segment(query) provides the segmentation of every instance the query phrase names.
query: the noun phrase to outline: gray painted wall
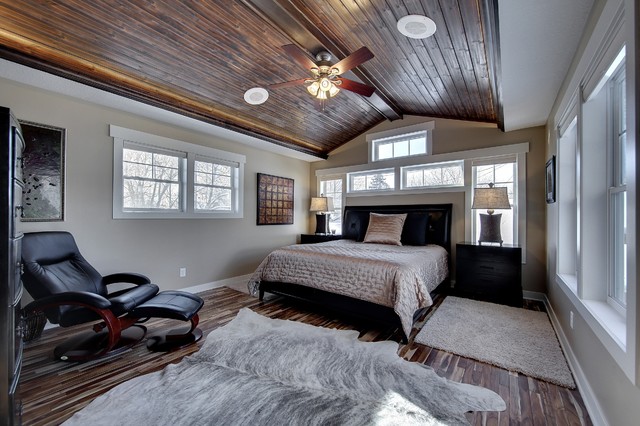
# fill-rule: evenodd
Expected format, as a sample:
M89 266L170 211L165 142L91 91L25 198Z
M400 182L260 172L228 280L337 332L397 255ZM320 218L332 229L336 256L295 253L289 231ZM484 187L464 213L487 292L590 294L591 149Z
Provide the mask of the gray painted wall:
M121 271L135 271L146 274L163 289L184 288L251 273L272 248L295 243L298 236L308 228L309 182L309 163L256 149L225 140L215 140L211 136L190 131L19 84L0 79L1 104L12 109L19 119L61 127L67 129L65 222L24 223L24 232L46 230L67 230L73 233L84 256L103 274ZM113 145L108 128L110 124L246 155L243 219L208 219L112 220L112 171ZM295 208L294 225L256 226L256 172L288 177L295 179ZM187 267L187 277L179 278L179 267Z

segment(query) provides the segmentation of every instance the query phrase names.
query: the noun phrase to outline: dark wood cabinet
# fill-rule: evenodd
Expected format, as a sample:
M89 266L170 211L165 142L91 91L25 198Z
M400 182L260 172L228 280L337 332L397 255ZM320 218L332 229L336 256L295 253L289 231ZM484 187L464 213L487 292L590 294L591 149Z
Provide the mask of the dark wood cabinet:
M337 240L341 239L341 235L329 234L301 234L300 243L303 244L311 244L329 241Z
M455 294L464 297L468 297L491 302L521 307L523 302L523 297L521 281L522 261L522 252L520 247L508 245L499 246L483 245L467 242L456 244L456 275Z

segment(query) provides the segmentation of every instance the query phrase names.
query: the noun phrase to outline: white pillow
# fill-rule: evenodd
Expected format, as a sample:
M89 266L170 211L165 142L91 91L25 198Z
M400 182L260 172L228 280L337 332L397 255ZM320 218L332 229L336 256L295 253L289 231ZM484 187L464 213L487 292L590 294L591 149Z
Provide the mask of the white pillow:
M375 243L395 245L401 245L401 237L403 226L407 216L407 214L384 214L370 213L370 219L366 234L363 243Z

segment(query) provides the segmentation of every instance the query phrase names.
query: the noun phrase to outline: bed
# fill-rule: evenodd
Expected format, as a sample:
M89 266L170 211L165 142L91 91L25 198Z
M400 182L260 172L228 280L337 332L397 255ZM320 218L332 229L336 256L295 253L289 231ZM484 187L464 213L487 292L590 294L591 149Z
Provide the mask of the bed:
M316 244L294 245L275 250L268 255L255 271L249 283L251 293L263 299L265 292L296 298L355 316L401 328L403 342L409 336L415 315L432 304L432 295L449 288L450 238L452 204L426 205L367 206L346 206L343 219L342 239ZM401 246L363 242L368 229L371 213L382 215L407 214L402 227Z

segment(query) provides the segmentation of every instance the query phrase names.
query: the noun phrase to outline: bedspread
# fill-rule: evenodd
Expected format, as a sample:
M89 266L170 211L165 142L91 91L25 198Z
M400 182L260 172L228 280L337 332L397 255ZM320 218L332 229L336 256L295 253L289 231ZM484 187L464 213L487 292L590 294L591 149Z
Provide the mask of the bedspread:
M430 306L432 301L429 293L439 285L448 275L447 251L438 245L416 246L396 246L381 244L360 243L350 240L337 240L324 243L288 246L273 251L261 263L250 279L249 288L252 295L257 295L260 281L282 282L302 285L367 301L393 308L400 319L406 336L410 335L413 322L413 315L417 309Z

